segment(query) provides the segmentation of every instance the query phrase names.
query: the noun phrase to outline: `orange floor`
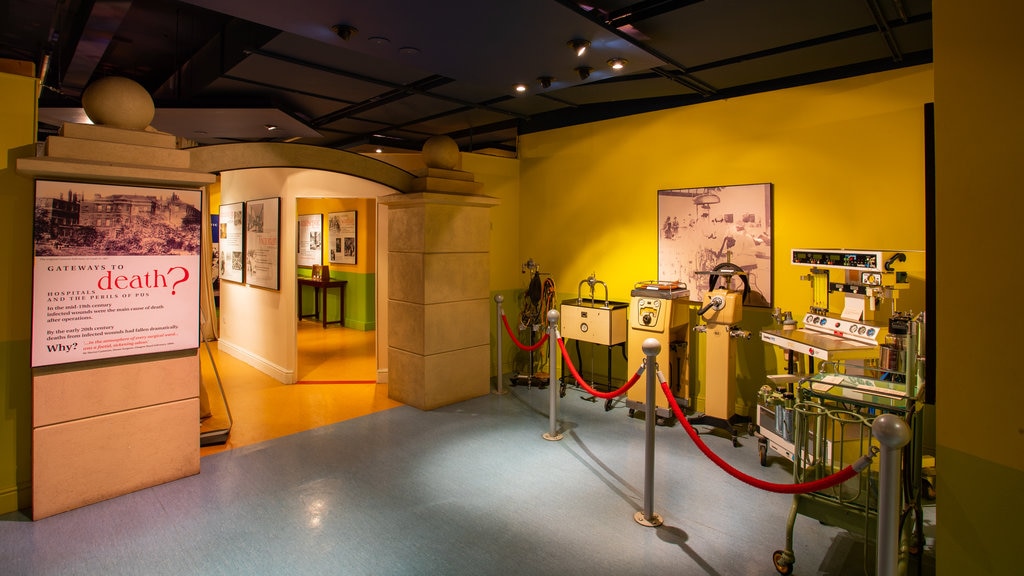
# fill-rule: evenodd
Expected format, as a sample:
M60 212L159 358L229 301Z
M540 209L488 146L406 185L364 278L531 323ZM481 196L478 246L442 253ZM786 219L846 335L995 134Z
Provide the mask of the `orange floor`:
M226 443L201 447L201 456L208 455L307 430L402 405L387 398L387 384L376 384L375 332L355 330L336 325L325 328L317 321L301 321L298 332L298 384L284 384L227 354L219 352L216 341L200 349L202 376L208 395L212 417L203 422L202 431L219 430L227 427L230 412L230 430ZM227 402L227 410L218 391L217 374Z

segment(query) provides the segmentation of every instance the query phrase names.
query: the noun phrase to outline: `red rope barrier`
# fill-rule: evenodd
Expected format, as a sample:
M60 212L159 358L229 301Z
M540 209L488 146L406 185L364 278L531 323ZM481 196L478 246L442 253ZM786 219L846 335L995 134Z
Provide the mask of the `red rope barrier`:
M572 363L571 359L565 347L564 340L560 337L557 341L563 357L565 360L568 368L578 384L592 395L604 399L611 399L627 392L638 380L643 371L642 368L636 372L630 380L617 390L606 393L600 392L591 387L579 374L577 370Z
M721 468L735 478L752 486L771 492L790 494L802 494L823 490L845 481L855 476L871 463L871 455L864 455L857 462L829 476L817 480L794 484L781 484L768 482L748 475L734 468L711 450L700 438L698 434L682 413L667 383L661 382L662 389L666 396L677 419L682 422L688 434L700 450Z
M531 346L528 346L521 343L512 332L507 319L504 313L502 313L502 320L507 332L517 347L525 351L534 351L540 348L547 340L549 335L545 332L544 336L540 340L540 341Z

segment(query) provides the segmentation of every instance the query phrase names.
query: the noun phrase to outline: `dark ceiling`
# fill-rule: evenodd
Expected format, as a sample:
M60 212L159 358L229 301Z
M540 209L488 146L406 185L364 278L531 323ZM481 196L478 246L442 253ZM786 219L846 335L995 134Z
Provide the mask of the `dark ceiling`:
M558 0L3 0L0 57L32 61L45 76L40 99L40 137L55 133L62 121L81 121L80 95L92 80L113 74L136 80L152 94L157 108L152 127L203 145L245 141L288 141L355 151L418 150L430 135L449 134L466 151L514 154L519 134L932 62L931 0L591 0L586 3ZM579 58L568 43L576 39L590 41L590 49ZM612 71L607 62L616 57L629 61L621 71ZM521 95L514 90L517 82L527 87Z

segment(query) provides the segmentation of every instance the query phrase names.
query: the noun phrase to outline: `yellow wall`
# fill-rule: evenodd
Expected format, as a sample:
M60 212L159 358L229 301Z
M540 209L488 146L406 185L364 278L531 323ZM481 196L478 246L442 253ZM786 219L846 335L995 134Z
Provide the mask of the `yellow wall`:
M1024 152L1024 117L1020 102L1024 81L1019 73L1022 46L1020 24L1024 19L1024 4L1016 0L982 0L971 2L934 0L936 154L937 412L937 566L939 575L981 574L990 575L1021 573L1019 519L1024 516L1024 394L1015 364L1023 339L1017 329L1017 288L1014 279L1020 275L1019 235L1024 207L1020 167Z
M520 137L519 255L511 265L517 267L530 256L556 280L560 299L577 297L579 283L592 273L608 284L611 300L627 301L634 283L657 278L658 211L656 190L766 182L774 185L774 304L795 314L806 311L811 297L809 285L798 278L807 270L788 264L790 249L807 247L924 250L924 106L933 100L931 65L593 123ZM764 374L782 372L778 356L758 340L756 332L772 323L767 308L746 308L741 326L755 333L751 341L739 342L740 393L736 414L751 416L758 388L765 382ZM695 383L697 408L702 408L700 338L691 338L691 373ZM916 285L917 295L923 303L923 285Z
M32 77L0 72L0 194L0 295L0 416L0 514L28 506L31 501L29 490L31 479L31 375L30 368L32 245L33 181L15 173L15 158L34 155L36 135L36 80Z

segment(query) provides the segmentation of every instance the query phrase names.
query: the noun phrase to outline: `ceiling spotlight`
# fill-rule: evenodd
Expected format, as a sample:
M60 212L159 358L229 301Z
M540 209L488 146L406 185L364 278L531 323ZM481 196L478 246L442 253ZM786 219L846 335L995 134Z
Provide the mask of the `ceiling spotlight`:
M270 124L266 124L265 127L266 130L270 131L274 131L278 129L278 126Z
M587 66L581 66L574 69L577 73L580 80L586 80L590 75L594 68Z
M349 40L354 34L358 32L358 29L353 26L345 24L335 24L337 25L331 26L331 30L339 37L344 40Z
M551 85L554 80L554 78L550 76L542 76L538 78L539 82L544 89L550 88Z
M515 86L515 91L518 93L525 93L527 90L527 86L524 84L520 83Z
M583 39L573 39L568 42L568 45L571 47L578 57L582 57L586 50L591 46L591 42L587 40Z
M607 61L607 63L612 69L616 70L620 70L624 68L628 62L625 58L612 58Z

